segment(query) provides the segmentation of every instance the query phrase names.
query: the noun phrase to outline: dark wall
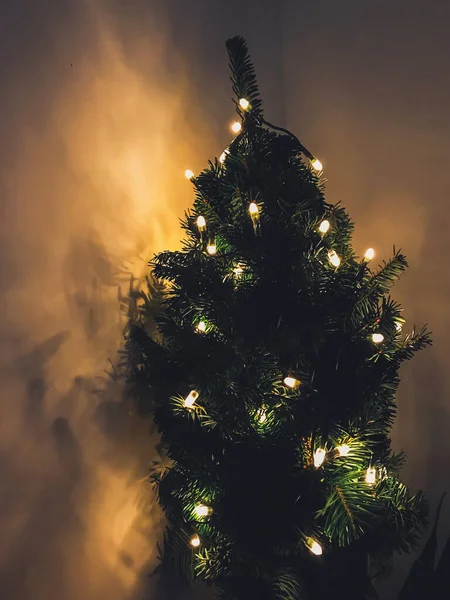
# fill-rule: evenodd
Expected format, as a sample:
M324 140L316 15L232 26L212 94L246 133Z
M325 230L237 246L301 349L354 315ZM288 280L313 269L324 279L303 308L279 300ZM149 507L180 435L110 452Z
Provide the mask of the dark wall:
M450 310L448 304L450 281L448 241L450 182L448 139L450 135L450 87L449 68L450 40L447 27L450 16L450 2L433 0L425 3L414 0L364 2L327 0L309 3L286 0L283 31L286 96L288 125L324 163L329 201L342 200L356 221L355 245L362 254L369 245L377 249L379 258L388 257L394 244L406 253L411 265L409 272L397 286L394 294L404 305L408 328L428 322L434 336L434 348L425 352L404 368L399 396L399 415L394 432L395 447L406 449L409 459L405 471L406 481L415 488L424 487L435 507L437 497L450 486L450 438L446 433L450 424L449 378L448 369ZM449 531L450 507L444 508L443 533Z

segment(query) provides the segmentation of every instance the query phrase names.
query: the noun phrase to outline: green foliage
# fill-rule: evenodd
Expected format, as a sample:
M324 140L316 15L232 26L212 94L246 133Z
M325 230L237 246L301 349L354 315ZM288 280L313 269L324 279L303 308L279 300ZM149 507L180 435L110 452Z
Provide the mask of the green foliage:
M242 119L242 131L233 139L223 162L215 160L194 180L195 202L182 221L185 237L181 252L162 251L151 262L159 297L156 314L149 295L138 297L133 313L139 315L127 338L131 379L142 410L152 411L172 466L154 478L169 524L163 550L163 564L190 580L196 578L213 585L224 600L298 600L334 597L336 590L348 600L367 598L372 594L370 573L387 565L394 551L411 549L426 518L426 504L421 494L412 495L397 477L404 456L391 453L389 433L396 411L395 401L401 364L431 342L426 329L403 336L401 308L389 295L391 287L407 266L405 257L394 249L393 257L372 271L369 261L357 257L351 245L353 224L343 207L326 203L321 175L310 167L312 156L293 134L264 121L253 67L242 37L227 42L237 109ZM196 514L198 504L211 508L207 515ZM324 218L331 223L328 232L318 231ZM365 480L368 468L375 469L375 481ZM247 111L238 104L242 96L251 102ZM314 541L324 550L321 556L313 555ZM329 260L331 251L341 259L338 267ZM325 451L323 463L316 465L318 449ZM257 215L249 212L250 202L258 205ZM189 545L193 536L199 536L199 547ZM206 228L196 226L199 216L206 220ZM217 252L209 254L206 247L214 242ZM383 334L382 342L375 343L372 334Z

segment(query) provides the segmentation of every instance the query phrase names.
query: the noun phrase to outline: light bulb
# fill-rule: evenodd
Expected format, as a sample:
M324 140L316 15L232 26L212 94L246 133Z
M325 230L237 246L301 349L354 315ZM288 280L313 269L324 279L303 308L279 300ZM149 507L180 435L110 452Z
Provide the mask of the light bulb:
M373 259L375 255L375 252L373 248L368 248L365 253L364 258L367 261L369 261Z
M240 105L242 109L247 110L250 104L248 100L244 98L241 98L239 101L239 105Z
M185 397L184 403L184 407L188 408L192 408L199 396L199 394L196 390L192 390L186 398Z
M255 202L251 202L249 206L249 211L252 216L253 217L259 214L259 209L256 203Z
M257 412L257 418L260 424L264 423L267 419L267 414L264 408L262 406Z
M185 177L188 179L192 179L190 178L194 177L194 175L193 171L189 169L186 169L185 172Z
M215 243L212 242L208 244L207 249L208 254L212 255L216 254L217 248Z
M311 162L311 164L314 169L318 171L321 171L323 168L323 166L320 160L316 158L313 158Z
M315 451L314 456L314 465L316 468L320 467L323 463L325 459L326 454L326 450L322 448L320 448Z
M321 222L319 226L319 230L320 232L325 234L329 229L330 227L330 222L327 220L325 220Z
M206 323L204 321L200 321L197 325L197 330L202 333L206 331Z
M231 129L234 133L238 134L241 130L242 126L240 122L236 121L231 125Z
M193 547L199 547L201 542L200 543L200 539L198 535L194 535L191 539L190 542Z
M226 158L230 151L227 149L225 150L224 150L222 154L221 154L219 158L219 162L222 163L226 160Z
M243 267L239 264L233 269L234 274L238 276L242 275L244 271Z
M342 444L344 445L341 445L336 448L339 454L339 456L343 457L348 455L350 451L350 447L346 444Z
M332 250L328 252L328 256L329 260L333 266L337 267L335 268L339 267L341 261L340 258L334 250Z
M377 344L382 342L384 341L384 337L383 334L379 333L373 333L372 336L372 341Z
M209 516L212 512L212 509L209 507L201 504L196 506L194 510L196 515L199 517L205 517Z
M375 467L368 467L367 471L366 472L365 480L369 485L373 485L376 481L376 471Z
M197 219L196 224L197 222L197 226L200 232L204 231L206 228L206 221L204 217L200 215Z
M307 546L312 553L317 556L318 556L322 555L323 549L322 551L322 546L315 540L311 539L313 538L308 538L307 542Z
M285 385L291 388L293 388L297 387L300 383L300 381L292 377L288 376L283 379Z

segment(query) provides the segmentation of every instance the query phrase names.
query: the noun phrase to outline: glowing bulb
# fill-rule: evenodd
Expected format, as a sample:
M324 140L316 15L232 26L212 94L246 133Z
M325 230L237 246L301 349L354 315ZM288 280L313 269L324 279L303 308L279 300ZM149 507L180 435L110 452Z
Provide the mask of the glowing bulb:
M365 253L364 258L367 261L369 261L373 259L375 255L375 252L373 248L368 248Z
M249 211L252 216L252 217L258 215L259 211L259 209L256 203L255 202L251 202L249 206Z
M188 408L192 408L199 396L199 394L196 390L192 390L186 398L185 397L184 403L184 407Z
M320 171L323 169L323 166L320 160L316 158L314 158L311 162L312 165L315 170Z
M233 269L234 274L238 276L242 275L244 271L243 267L239 264Z
M231 125L231 129L234 133L238 134L241 130L242 126L240 122L236 121Z
M309 549L314 555L318 556L322 555L323 549L322 551L322 546L315 540L311 539L313 538L308 538L307 543L307 545Z
M328 256L329 260L333 266L338 267L339 267L341 261L340 258L334 250L332 250L328 252Z
M293 388L297 387L300 383L300 381L292 377L288 377L290 376L286 377L283 379L285 385L291 388Z
M264 423L267 419L267 414L264 408L262 407L258 410L257 414L257 418L260 424Z
M325 234L329 229L330 227L330 222L327 220L325 220L320 223L319 230L320 232Z
M384 338L383 334L379 333L376 333L372 334L372 341L377 344L383 342Z
M193 547L199 547L201 542L200 543L200 539L198 535L194 535L191 539L190 542Z
M200 215L197 219L196 224L197 222L197 226L200 232L204 231L206 228L206 221L204 217Z
M314 465L316 468L320 467L323 463L325 459L326 453L325 449L321 448L320 448L315 451L314 456Z
M369 485L373 485L376 481L376 471L375 467L368 467L367 471L366 472L365 480Z
M200 321L197 325L197 330L202 333L206 331L206 323L204 321Z
M185 172L185 177L188 179L190 179L194 177L194 174L192 170L188 169L186 169Z
M194 510L196 515L199 517L205 517L209 516L212 512L212 509L209 507L201 504L196 506Z
M207 250L208 254L212 255L216 254L217 248L215 243L209 243L207 247Z
M229 154L229 150L227 149L220 155L219 160L219 162L222 163L226 160L227 155Z
M250 104L248 100L244 98L241 98L239 101L239 105L240 105L242 109L247 110Z
M350 447L346 444L344 444L339 446L338 445L337 449L339 456L344 457L348 455L350 451Z

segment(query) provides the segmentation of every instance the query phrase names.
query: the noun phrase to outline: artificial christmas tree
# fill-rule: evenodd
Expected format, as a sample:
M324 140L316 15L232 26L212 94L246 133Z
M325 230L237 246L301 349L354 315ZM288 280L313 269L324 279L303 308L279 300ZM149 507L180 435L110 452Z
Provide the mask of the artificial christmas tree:
M426 330L403 335L401 307L388 296L391 285L408 266L400 252L372 271L373 249L359 260L351 246L352 222L342 206L325 203L320 162L289 132L265 121L254 72L244 39L237 37L227 41L238 120L233 127L235 137L223 154L198 176L187 170L196 192L195 204L182 222L186 235L182 251L160 253L152 262L154 278L167 283L156 326L150 334L145 330L148 301L143 305L139 322L131 328L127 344L132 379L142 407L152 411L172 465L155 477L159 498L168 520L162 559L163 569L211 583L225 600L323 599L332 597L360 600L372 594L371 577L398 551L413 547L427 511L422 494L411 495L397 477L403 458L390 450L389 432L394 416L399 366L431 341Z

